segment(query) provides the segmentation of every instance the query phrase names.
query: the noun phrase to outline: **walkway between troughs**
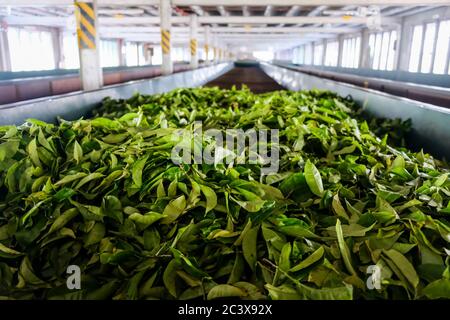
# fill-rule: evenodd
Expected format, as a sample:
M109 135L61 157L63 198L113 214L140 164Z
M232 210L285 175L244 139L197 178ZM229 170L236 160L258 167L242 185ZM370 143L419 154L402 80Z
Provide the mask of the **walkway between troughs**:
M205 86L210 87L218 86L223 89L230 89L234 85L236 85L236 88L240 89L243 84L247 85L252 92L256 93L260 93L273 91L280 90L285 90L285 88L281 86L275 81L270 77L263 72L259 67L236 67L223 75L206 84Z

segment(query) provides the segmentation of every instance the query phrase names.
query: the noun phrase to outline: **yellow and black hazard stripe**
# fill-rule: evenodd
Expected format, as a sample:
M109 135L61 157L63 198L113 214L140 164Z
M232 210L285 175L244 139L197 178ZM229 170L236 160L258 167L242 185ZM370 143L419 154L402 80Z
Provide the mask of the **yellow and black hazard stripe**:
M169 30L162 30L161 33L161 43L163 54L170 54L171 45L170 40L171 37L170 32Z
M196 55L197 51L197 40L195 39L191 39L190 41L190 45L191 55L194 56Z
M75 2L77 23L77 32L79 44L80 48L85 49L96 49L96 40L97 32L95 26L95 15L94 6L92 2Z
M209 48L208 44L205 44L204 47L205 54L206 58L206 60L208 60L209 54Z

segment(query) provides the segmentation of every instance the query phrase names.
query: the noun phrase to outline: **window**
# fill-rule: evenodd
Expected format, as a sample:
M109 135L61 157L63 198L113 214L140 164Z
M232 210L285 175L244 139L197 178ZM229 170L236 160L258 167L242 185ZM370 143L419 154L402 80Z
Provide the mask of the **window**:
M382 39L382 35L383 34L379 33L375 35L374 36L374 43L372 59L373 58L372 68L376 70L380 69L379 68L380 63L381 47Z
M342 62L342 67L351 68L358 68L359 64L361 41L361 37L359 36L357 37L356 37L344 39L343 44L343 48L342 55L343 53Z
M314 45L314 59L313 64L316 65L322 65L323 61L323 57L324 45L322 44L318 44Z
M134 42L126 42L125 45L125 56L126 66L138 66L139 62L138 55L138 44Z
M14 54L11 54L11 67L12 71L28 71L47 70L56 69L52 37L51 32L34 29L9 27L7 32L9 48Z
M429 22L422 25L417 25L413 27L413 35L411 51L409 63L409 72L433 73L440 74L450 73L449 66L449 53L450 31L450 20L443 20L445 21Z
M382 38L381 48L381 52L379 68L381 70L385 70L386 68L387 60L389 45L390 33L388 32L384 32Z
M298 49L300 48L294 48L293 51L292 63L297 64L298 62Z
M161 65L162 63L162 49L160 45L158 46L154 46L153 51L152 61L152 65ZM211 59L211 55L209 54L208 58ZM208 51L210 51L209 49Z
M427 23L426 26L424 40L422 53L421 72L423 73L427 73L431 72L432 61L434 54L434 48L436 32L436 23Z
M119 58L119 46L117 41L111 40L101 40L100 43L100 58L101 66L104 67L112 67L119 66L120 63Z
M371 65L372 69L379 70L394 70L396 47L397 35L397 31L393 30L394 31L389 31L374 33L369 36L369 48Z
M450 29L450 20L440 22L437 40L436 47L436 53L434 61L433 73L438 74L444 74L446 70L446 67L449 63L449 59ZM447 73L450 74L450 69L447 69Z
M201 46L199 46L197 50L198 50L198 56L199 60L203 60L204 61L206 57L205 55L205 51L203 47Z
M338 41L332 41L327 43L326 48L325 62L325 66L329 66L336 67L338 63L339 43Z
M309 65L311 65L313 60L313 55L312 50L313 52L313 48L312 44L307 44L305 47L305 60L304 64Z
M305 62L305 47L303 46L302 45L299 49L298 63L300 64L304 64Z
M254 54L255 58L262 61L271 61L274 57L274 55L272 51L267 50L265 51L255 51Z
M387 61L386 70L390 70L388 71L394 70L395 66L395 59L397 47L397 31L391 31L389 44Z
M62 50L63 58L63 69L78 69L80 61L79 60L79 50L78 46L77 37L75 33L63 33L63 46Z
M293 52L293 60L292 60L294 64L304 64L304 57L305 51L304 46L300 46L296 48L295 48Z
M413 28L413 37L412 41L410 57L409 66L409 71L412 72L416 72L418 71L421 53L422 47L422 41L423 27L422 25L418 25Z
M146 45L142 43L141 42L138 46L138 65L140 66L147 65L148 63L146 57Z
M174 47L173 46L171 55L174 62L180 62L185 61L185 57L184 48L182 47ZM217 56L219 53L219 52L217 49L216 52Z

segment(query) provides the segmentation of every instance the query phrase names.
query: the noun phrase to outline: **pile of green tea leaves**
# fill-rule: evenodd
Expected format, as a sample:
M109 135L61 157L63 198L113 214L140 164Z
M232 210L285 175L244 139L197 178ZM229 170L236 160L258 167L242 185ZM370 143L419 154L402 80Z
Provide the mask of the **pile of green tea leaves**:
M230 298L255 299L425 299L450 298L450 182L448 165L421 151L416 153L389 144L388 135L375 135L352 101L324 91L277 92L255 95L247 90L201 88L179 90L152 96L137 95L128 100L106 99L90 118L51 124L32 119L20 127L0 127L0 297L6 299L207 299ZM172 148L180 140L176 129L194 130L194 121L202 121L204 128L279 129L279 173L261 176L261 164L193 164L175 165L170 158ZM81 270L81 289L70 289L66 286L74 265ZM374 120L373 125L393 131L397 124Z

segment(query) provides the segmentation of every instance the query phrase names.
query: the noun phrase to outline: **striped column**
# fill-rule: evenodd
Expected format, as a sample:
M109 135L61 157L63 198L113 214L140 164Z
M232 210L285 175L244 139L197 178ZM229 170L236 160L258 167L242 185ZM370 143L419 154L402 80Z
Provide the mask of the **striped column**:
M218 63L219 58L218 55L219 54L218 41L217 35L214 35L214 41L213 39L214 46L213 50L214 54L214 63Z
M198 43L197 39L198 37L198 20L197 15L191 15L190 20L190 51L191 55L190 66L193 70L194 69L198 68L198 55L197 51Z
M191 39L190 42L190 48L191 58L191 63L193 62L195 63L197 55L197 46L198 48L197 40L195 39ZM195 58L195 62L194 60Z
M210 55L209 57L210 43L211 37L210 30L210 26L205 26L205 39L204 43L205 57L205 64L208 65L210 64Z
M75 2L75 12L77 24L77 33L80 61L80 71L83 90L87 91L99 89L103 86L103 78L98 49L98 36L97 27L96 0L84 1L80 0Z
M164 55L170 55L171 49L171 35L169 30L161 30L161 41L162 51Z
M170 0L160 0L160 5L159 7L160 11L160 15L161 23L160 21L161 31L161 37L162 59L162 74L167 75L173 73L173 63L171 57L171 15L172 9Z

